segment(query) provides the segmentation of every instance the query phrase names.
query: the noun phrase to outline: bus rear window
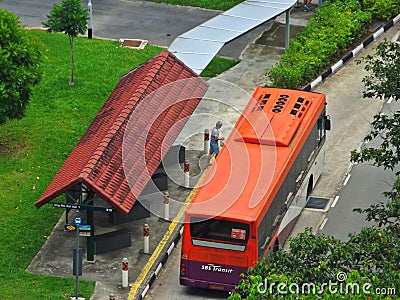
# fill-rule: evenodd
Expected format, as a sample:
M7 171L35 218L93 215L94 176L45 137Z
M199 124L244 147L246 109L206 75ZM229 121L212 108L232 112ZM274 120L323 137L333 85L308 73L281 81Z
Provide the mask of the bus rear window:
M249 224L218 219L207 219L196 217L192 217L190 220L190 231L192 239L200 239L217 241L222 242L226 242L245 245L247 242L249 235L249 231L250 229Z

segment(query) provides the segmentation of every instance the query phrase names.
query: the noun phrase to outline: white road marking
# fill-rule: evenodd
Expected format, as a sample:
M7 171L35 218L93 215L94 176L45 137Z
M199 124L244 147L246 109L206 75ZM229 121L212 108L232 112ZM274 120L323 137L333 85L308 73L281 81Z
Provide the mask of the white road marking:
M327 222L328 220L327 216L323 221L322 224L321 224L319 229L322 230Z
M338 201L340 196L336 196L331 206L331 208L334 208Z
M346 186L351 176L351 174L348 174L344 181L343 185Z

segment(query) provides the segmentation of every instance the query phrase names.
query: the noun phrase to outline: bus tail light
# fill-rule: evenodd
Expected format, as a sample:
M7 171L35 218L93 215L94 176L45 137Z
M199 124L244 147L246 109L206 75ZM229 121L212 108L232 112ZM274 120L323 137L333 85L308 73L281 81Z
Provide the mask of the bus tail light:
M181 259L180 270L181 276L185 276L186 274L186 267L188 256L187 254L183 253L182 252Z
M186 273L186 264L185 263L181 263L181 275L185 275Z

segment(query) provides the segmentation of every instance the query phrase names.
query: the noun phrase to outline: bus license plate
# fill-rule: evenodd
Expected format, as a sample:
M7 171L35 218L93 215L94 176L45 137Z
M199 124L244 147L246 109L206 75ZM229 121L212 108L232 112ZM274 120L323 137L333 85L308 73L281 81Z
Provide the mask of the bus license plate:
M224 290L224 286L223 285L209 284L209 288L211 289Z

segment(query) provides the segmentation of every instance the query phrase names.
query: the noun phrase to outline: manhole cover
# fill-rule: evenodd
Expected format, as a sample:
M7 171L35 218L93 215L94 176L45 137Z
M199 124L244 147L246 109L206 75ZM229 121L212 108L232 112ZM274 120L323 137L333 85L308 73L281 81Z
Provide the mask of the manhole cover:
M320 210L326 210L327 208L327 206L330 200L329 198L315 197L309 197L309 198L305 207L306 208L308 208Z

